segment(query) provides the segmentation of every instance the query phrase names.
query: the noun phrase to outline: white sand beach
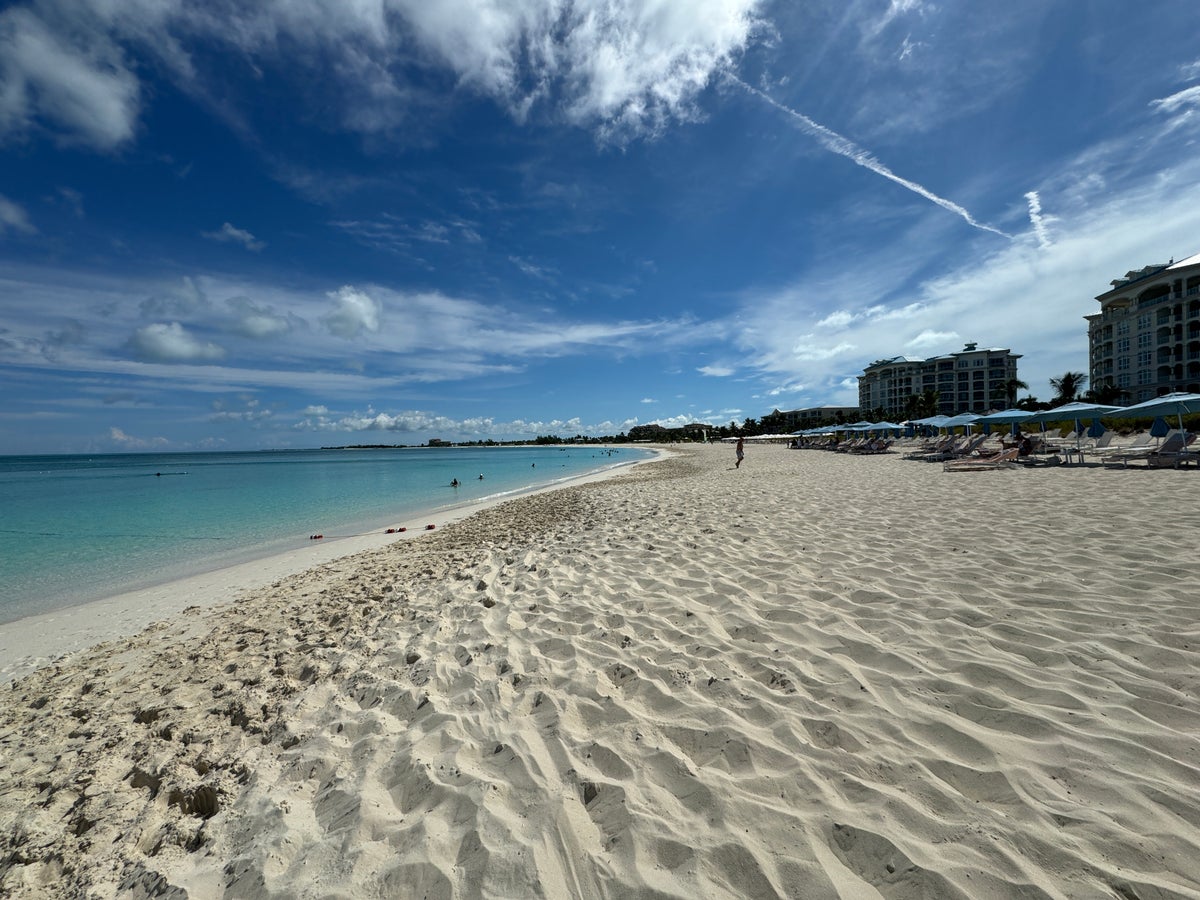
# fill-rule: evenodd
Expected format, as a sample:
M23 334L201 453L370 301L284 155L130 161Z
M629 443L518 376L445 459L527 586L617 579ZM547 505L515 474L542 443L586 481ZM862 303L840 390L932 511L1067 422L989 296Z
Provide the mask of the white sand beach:
M1194 471L1060 467L952 473L893 454L863 457L752 444L737 471L731 446L694 446L603 480L517 499L417 537L235 589L220 606L197 606L177 584L176 613L133 637L119 637L23 676L0 689L0 895L15 897L376 898L1200 898L1200 592L1195 589L1200 478Z

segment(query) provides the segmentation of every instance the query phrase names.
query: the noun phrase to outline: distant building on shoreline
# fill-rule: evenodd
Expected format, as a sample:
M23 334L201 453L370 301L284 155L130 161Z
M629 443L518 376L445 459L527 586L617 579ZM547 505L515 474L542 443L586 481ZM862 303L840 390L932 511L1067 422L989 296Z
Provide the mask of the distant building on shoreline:
M864 415L880 409L888 419L907 419L914 397L937 395L937 413L951 415L963 412L985 413L990 410L1008 408L1015 398L1009 388L1017 379L1017 360L1021 357L1007 349L979 349L977 343L967 343L962 351L924 359L904 357L877 360L866 367L858 378L860 407Z
M1130 404L1141 402L1172 391L1200 392L1200 253L1181 261L1146 266L1112 282L1112 288L1096 297L1101 306L1100 313L1088 315L1090 383L1094 390L1110 384L1127 393Z
M788 411L781 411L777 409L768 417L773 424L779 423L780 434L831 423L853 422L860 418L858 407L822 406Z

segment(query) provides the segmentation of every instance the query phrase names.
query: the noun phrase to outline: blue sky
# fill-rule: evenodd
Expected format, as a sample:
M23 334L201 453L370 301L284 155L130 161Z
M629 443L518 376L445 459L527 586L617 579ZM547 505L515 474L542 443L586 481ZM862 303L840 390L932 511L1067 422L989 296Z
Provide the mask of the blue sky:
M950 353L969 341L1022 353L1019 375L1045 400L1050 377L1087 368L1086 321L1109 282L1131 269L1200 252L1200 20L1194 0L1141 3L941 0L439 0L261 0L55 0L9 4L0 19L0 453L259 448L616 433L640 423L731 422L781 409L856 402L856 376L875 358Z

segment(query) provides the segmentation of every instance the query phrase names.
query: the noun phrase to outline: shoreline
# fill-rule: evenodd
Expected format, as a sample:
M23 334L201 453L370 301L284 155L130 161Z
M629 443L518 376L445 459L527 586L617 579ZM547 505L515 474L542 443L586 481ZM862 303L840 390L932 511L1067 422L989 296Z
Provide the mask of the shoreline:
M0 845L9 848L0 890L16 900L54 896L288 897L312 894L409 898L708 898L861 897L1200 898L1200 601L1190 592L1200 507L1193 471L1061 467L956 473L902 458L750 446L738 470L730 447L685 445L654 464L485 509L443 530L304 570L210 610L193 610L24 677L0 693Z
M402 533L386 534L386 528L399 526L383 525L371 532L323 539L304 546L174 578L59 609L0 623L0 686L50 664L59 663L100 643L131 635L162 620L179 615L192 608L209 609L293 575L352 556L425 536L428 523L439 530L481 511L524 497L609 478L627 469L663 458L671 451L657 447L643 447L656 453L648 459L620 462L594 472L479 500L411 513L411 518L422 523Z

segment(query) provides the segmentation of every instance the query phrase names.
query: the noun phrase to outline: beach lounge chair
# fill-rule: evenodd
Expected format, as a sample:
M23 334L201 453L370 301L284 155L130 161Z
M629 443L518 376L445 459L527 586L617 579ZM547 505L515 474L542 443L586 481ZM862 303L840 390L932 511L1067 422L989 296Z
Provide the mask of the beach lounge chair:
M922 458L928 462L937 462L962 456L972 451L987 436L976 436L975 438L965 437L954 442L943 449L926 455Z
M1163 445L1146 455L1146 465L1150 468L1180 468L1190 463L1195 464L1200 458L1200 453L1189 448L1197 438L1196 434L1189 433L1181 435L1178 446L1167 447L1167 441L1163 441Z
M940 451L957 439L953 436L947 435L933 441L923 443L917 447L903 455L902 459L924 459L924 457L931 453Z
M943 465L943 472L957 472L991 470L1016 467L1020 449L1014 447L992 456L982 457L969 457L944 460Z
M1078 462L1083 464L1086 454L1098 454L1109 446L1113 438L1113 431L1107 430L1097 438L1090 440L1075 447L1064 448L1062 452L1066 458L1067 462L1071 462L1073 456L1078 456Z
M1110 446L1106 447L1099 451L1092 451L1097 455L1101 457L1113 456L1121 454L1135 453L1152 450L1151 443L1154 439L1148 431L1139 433L1132 443L1122 446L1114 447Z
M1160 461L1185 450L1188 442L1183 432L1173 428L1164 438L1161 444L1156 448L1149 446L1148 440L1141 445L1114 450L1101 456L1102 465L1106 467L1115 467L1128 468L1129 463L1135 461L1147 461L1147 465L1151 465L1148 460L1152 454L1157 456Z

